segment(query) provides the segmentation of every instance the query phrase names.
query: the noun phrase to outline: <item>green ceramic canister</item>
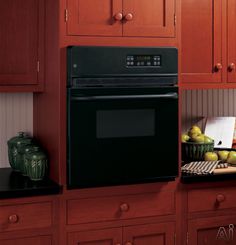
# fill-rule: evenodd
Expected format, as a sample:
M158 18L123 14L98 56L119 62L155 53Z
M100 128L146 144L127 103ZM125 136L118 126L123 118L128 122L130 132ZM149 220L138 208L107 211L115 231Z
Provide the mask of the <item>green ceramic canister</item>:
M32 142L32 139L23 132L19 132L17 136L12 138L7 142L8 146L8 154L9 162L11 166L14 171L18 171L20 170L19 167L20 163L22 160L21 156L19 154L18 150L24 145L28 144Z
M23 176L27 176L27 163L29 162L26 162L26 158L25 160L27 154L28 154L35 151L35 147L37 147L36 145L32 144L27 144L29 145L24 145L26 146L22 149L23 151L22 158L23 156L23 162L20 166L20 171Z
M42 180L46 176L48 167L47 164L47 158L46 154L42 151L41 151L39 147L34 147L33 151L26 154L25 155L25 165L27 173L27 175L31 180L36 181Z
M15 153L16 151L14 160L15 162L15 170L20 172L22 167L20 167L24 164L23 153L24 155L24 150L27 144L28 145L32 143L32 138L29 138L31 137L24 135L26 136L19 140L18 140L15 147L16 148Z

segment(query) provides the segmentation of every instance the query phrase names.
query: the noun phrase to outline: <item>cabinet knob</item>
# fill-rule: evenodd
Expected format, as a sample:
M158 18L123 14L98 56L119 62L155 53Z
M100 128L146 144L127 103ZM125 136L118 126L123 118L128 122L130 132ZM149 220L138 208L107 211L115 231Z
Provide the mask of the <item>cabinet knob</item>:
M13 224L18 222L19 221L19 217L15 214L11 215L8 217L8 219L9 223Z
M117 13L114 15L114 19L117 21L121 21L123 18L123 14L121 13Z
M225 196L222 194L218 194L216 198L217 203L221 203L225 201Z
M133 18L133 14L129 13L125 15L125 20L127 21L131 21Z
M123 212L127 212L129 209L129 205L126 203L124 203L120 205L120 210Z
M217 63L215 66L215 71L217 72L221 70L223 68L221 63Z
M234 63L230 63L228 67L228 69L230 72L234 71L236 67Z
M128 241L128 242L125 243L125 245L134 245L132 243Z

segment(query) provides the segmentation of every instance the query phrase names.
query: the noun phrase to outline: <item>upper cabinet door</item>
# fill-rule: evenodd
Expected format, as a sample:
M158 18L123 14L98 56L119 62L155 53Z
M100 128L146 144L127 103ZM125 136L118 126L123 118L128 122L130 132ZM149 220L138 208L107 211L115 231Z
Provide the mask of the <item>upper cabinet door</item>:
M39 44L40 12L43 8L43 1L39 0L8 0L6 1L1 1L0 14L0 80L0 85L33 85L38 83L38 74Z
M123 9L124 18L123 31L123 36L131 36L154 37L175 37L175 0L124 0L123 3L124 4Z
M197 83L213 83L222 81L222 25L222 1L204 0L182 0L182 57L181 55L182 63L182 82Z
M234 0L228 0L228 10L227 8L228 14L228 19L227 23L228 23L227 29L228 37L228 58L227 60L228 82L236 82L236 41L235 43L236 37L236 30L235 26L236 20L236 1Z
M67 35L81 35L110 36L122 36L122 0L67 0L68 19L67 26Z

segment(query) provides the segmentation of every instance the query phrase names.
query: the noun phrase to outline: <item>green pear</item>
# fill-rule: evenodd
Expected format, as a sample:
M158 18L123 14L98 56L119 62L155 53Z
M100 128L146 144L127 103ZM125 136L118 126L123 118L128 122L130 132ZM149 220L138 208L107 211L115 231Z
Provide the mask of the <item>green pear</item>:
M185 143L185 142L189 141L190 137L185 133L186 134L182 134L181 137L181 142Z
M204 155L204 160L207 161L217 161L218 159L218 155L214 152L206 152Z
M193 142L198 143L204 143L204 135L203 134L199 134L199 135L196 134L191 137L191 138Z
M230 151L227 159L227 163L232 164L236 164L236 151Z
M208 136L204 135L204 143L212 143L214 140Z
M198 135L202 134L201 130L198 126L194 125L193 125L188 132L188 134L191 138L193 136L191 135L198 134Z
M223 150L222 151L218 151L218 156L220 161L221 160L224 162L226 162L227 159L229 154L229 151Z

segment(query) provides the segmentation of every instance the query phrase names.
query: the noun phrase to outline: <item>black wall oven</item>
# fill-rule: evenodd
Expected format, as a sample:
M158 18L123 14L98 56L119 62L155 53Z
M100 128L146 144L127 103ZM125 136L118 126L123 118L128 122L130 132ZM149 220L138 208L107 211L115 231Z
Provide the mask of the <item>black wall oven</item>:
M108 47L81 47L68 47L68 73L67 106L68 112L67 129L67 182L68 188L79 188L162 181L167 180L172 180L178 175L178 99L177 74L177 52L176 48Z

